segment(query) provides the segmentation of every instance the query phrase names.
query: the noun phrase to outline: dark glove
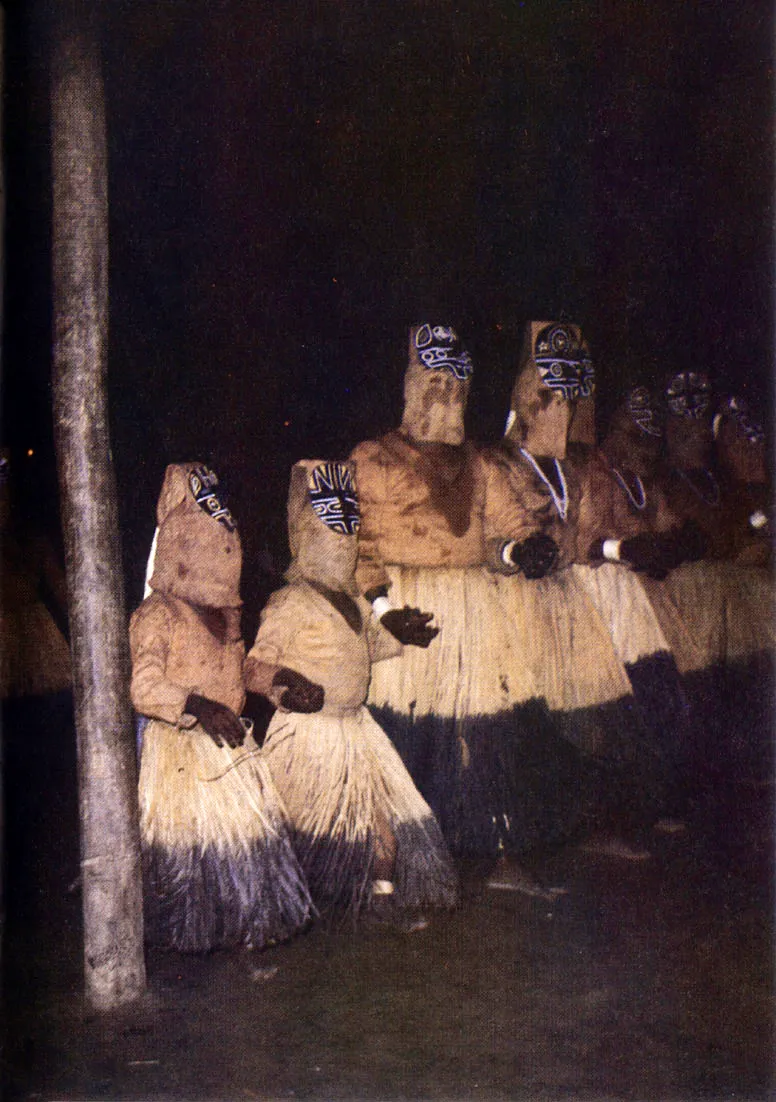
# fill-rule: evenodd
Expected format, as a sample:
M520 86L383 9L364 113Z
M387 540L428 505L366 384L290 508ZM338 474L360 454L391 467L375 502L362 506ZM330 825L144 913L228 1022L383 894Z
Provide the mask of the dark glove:
M400 609L391 609L383 614L380 621L383 626L400 642L405 645L412 645L426 648L439 632L439 628L429 626L429 622L433 619L433 613L426 613L416 608L405 606Z
M622 541L620 547L620 559L637 572L645 573L648 577L658 580L664 579L668 574L681 560L677 560L674 541L658 534L644 533Z
M238 716L230 709L219 702L194 694L189 694L185 706L185 712L195 716L200 724L218 747L222 747L225 742L229 747L235 748L242 745L246 734L245 730Z
M292 712L303 713L313 713L321 710L324 702L324 688L312 682L296 671L285 667L278 670L273 677L272 686L284 688L279 698L280 706Z
M536 579L544 577L553 567L558 555L558 546L552 538L545 534L535 534L512 546L510 557L512 561L528 579Z
M693 521L687 520L678 531L671 533L678 565L682 562L694 562L704 557L707 549L707 539L700 527Z

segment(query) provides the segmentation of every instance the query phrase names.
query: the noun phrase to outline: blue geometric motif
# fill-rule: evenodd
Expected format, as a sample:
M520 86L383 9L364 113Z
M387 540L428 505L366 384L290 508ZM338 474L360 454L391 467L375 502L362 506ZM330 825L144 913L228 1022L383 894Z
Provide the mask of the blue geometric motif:
M353 535L358 531L360 520L359 505L351 471L343 464L332 462L319 465L313 471L311 477L312 484L308 490L311 505L318 518L331 529L343 535Z
M595 388L595 374L592 362L575 333L565 325L547 326L537 336L534 349L534 357L542 382L551 389L560 391L566 401L591 396Z
M431 370L447 370L463 382L473 373L473 366L469 352L460 348L459 338L455 330L446 326L432 326L426 323L418 327L415 336L415 345L420 360L424 367Z
M217 475L210 469L202 464L193 468L189 474L189 486L196 502L206 514L220 523L230 532L235 531L236 525L232 515L220 499L225 495L221 486L221 497L217 491L219 481Z
M668 408L673 415L698 420L707 412L711 403L711 386L706 376L700 372L684 371L676 374L668 385L666 393Z

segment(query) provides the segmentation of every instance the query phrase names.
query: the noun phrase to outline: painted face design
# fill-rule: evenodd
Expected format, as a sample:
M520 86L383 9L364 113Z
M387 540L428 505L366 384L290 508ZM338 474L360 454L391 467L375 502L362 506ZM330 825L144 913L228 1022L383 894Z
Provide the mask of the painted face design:
M236 524L231 514L224 504L225 496L223 487L219 488L219 480L215 472L202 465L193 468L189 474L189 486L192 494L197 503L206 514L220 523L230 532L236 531Z
M360 510L351 470L342 464L334 462L318 465L312 472L308 491L311 504L316 516L325 524L334 531L344 535L353 535L358 532L360 521Z
M461 348L458 336L455 330L449 327L424 324L417 328L414 340L419 359L423 366L430 370L443 370L449 372L462 381L470 377L473 372L473 365L469 353Z
M595 375L592 362L573 329L563 325L552 325L541 330L535 339L534 358L542 383L551 389L560 392L565 400L571 400L592 395L595 387Z
M711 402L711 386L708 379L704 374L695 372L681 372L674 376L667 388L666 395L669 411L675 416L697 420L701 419L708 410Z
M734 419L738 433L750 443L759 445L765 442L765 434L761 425L752 418L748 403L744 399L734 396L727 400L727 411Z
M637 386L630 391L627 400L627 407L629 415L643 433L656 437L661 437L663 432L656 406L648 389L643 386Z

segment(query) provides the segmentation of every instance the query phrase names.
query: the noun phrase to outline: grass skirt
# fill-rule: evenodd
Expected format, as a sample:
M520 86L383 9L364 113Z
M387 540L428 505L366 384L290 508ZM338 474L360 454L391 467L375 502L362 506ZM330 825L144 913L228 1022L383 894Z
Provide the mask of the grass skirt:
M139 784L141 842L143 850L147 941L158 946L193 952L238 945L259 948L288 938L309 920L313 910L307 886L291 844L285 812L260 751L250 734L240 748L218 747L200 726L185 731L156 719L145 727Z
M677 568L662 582L645 579L644 585L683 678L683 683L690 705L692 736L691 763L688 773L703 800L704 790L717 791L719 777L733 783L737 777L771 775L773 760L773 723L774 587L772 574L763 568L741 566L732 562L704 560Z
M575 747L570 747L550 715L547 699L546 653L537 640L537 630L552 631L557 621L544 607L534 583L517 576L503 577L481 568L416 568L389 566L392 603L432 611L442 631L427 649L407 647L399 658L374 664L368 704L393 741L436 816L455 855L494 857L503 850L519 854L536 846L554 843L570 831L582 806ZM629 690L626 677L612 656L611 665L616 677L609 694L613 700ZM571 623L562 599L558 598L558 616ZM582 700L601 698L600 685L596 693L581 693ZM560 646L566 639L557 632L552 644ZM612 650L602 626L599 635Z
M571 566L572 573L592 602L608 629L616 656L626 667L634 665L641 660L660 653L669 653L670 649L668 643L639 577L626 567L607 562L595 568L585 565Z
M295 847L317 904L345 907L356 912L369 900L374 860L387 829L396 840L396 855L394 879L396 903L400 906L453 906L457 897L457 878L439 827L427 803L423 799L385 733L363 707L341 717L318 713L310 715L276 712L269 726L264 745L266 760L289 815Z

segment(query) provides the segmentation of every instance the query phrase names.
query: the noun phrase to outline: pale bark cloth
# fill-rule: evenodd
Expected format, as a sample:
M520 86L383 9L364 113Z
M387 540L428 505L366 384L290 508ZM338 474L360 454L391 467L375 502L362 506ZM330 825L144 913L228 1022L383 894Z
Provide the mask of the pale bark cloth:
M383 828L387 825L397 841L395 881L397 904L406 906L453 905L457 891L456 877L436 820L386 736L364 708L372 663L398 647L376 620L367 601L357 600L363 624L357 633L327 599L306 581L297 581L272 595L262 614L260 627L249 658L293 669L325 688L323 711L308 715L277 710L268 729L263 749L275 783L288 810L298 852L316 901L342 903L357 908L368 899L372 863Z

